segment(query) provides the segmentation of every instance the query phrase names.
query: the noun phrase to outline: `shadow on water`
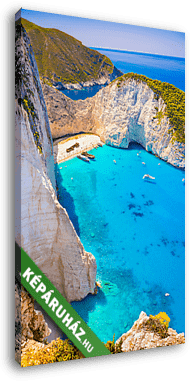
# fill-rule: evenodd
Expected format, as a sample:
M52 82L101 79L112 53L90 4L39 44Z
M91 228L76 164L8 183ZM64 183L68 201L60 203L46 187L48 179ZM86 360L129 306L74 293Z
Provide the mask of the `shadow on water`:
M155 181L147 180L145 178L144 182L152 184L156 184L156 182Z
M98 91L106 86L105 84L101 85L96 85L88 87L83 88L79 90L73 89L69 90L65 89L60 89L60 91L68 97L75 101L80 100L85 100L86 98L90 98L94 96Z
M98 287L98 293L99 294L95 295L90 294L81 301L77 301L70 303L73 308L81 317L85 322L86 323L88 323L89 319L89 313L94 311L97 304L102 306L106 305L107 301L104 293ZM59 337L63 340L67 338L67 337L46 312L35 300L35 309L42 312L43 315L48 326L51 330L51 334L47 337L49 342Z
M59 185L58 194L58 198L59 202L66 210L68 214L70 219L73 224L78 236L80 236L80 230L79 226L78 217L76 214L74 201L72 197L65 187L62 186L62 183L63 179L61 175L61 173L57 165L56 168L56 177L57 185Z
M95 309L97 304L103 306L104 306L107 304L107 300L105 295L103 291L99 288L98 289L98 294L96 295L89 294L81 301L76 301L71 303L71 305L86 323L88 323L89 319L89 313L93 312Z

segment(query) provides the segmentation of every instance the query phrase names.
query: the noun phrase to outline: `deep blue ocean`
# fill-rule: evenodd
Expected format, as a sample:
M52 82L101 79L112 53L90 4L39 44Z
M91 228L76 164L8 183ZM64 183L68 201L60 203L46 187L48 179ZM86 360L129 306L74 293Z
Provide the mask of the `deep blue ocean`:
M94 48L111 59L112 63L120 70L124 73L132 72L144 75L152 79L156 79L162 81L167 82L174 85L181 90L185 91L185 59L167 56L149 54L132 52L125 51L121 51L106 49ZM63 93L69 97L74 100L83 99L88 97L92 97L104 86L96 86L85 88L79 91L75 90L63 90Z
M185 332L185 202L184 171L177 169L144 150L139 144L131 144L128 149L119 149L106 146L91 151L96 158L87 163L75 158L66 162L56 165L60 204L65 207L84 246L85 250L89 251L95 256L97 263L97 279L101 285L97 295L89 295L80 302L74 302L71 304L101 340L105 342L112 339L115 333L115 340L123 333L128 331L139 316L141 311L154 315L165 311L171 319L170 326L180 332ZM142 176L146 173L154 176L155 180L145 181Z

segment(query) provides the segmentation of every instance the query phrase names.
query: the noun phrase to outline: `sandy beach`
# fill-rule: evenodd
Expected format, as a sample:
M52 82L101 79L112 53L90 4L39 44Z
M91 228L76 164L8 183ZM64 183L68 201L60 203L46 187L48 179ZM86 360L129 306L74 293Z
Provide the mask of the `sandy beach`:
M81 134L75 136L64 139L56 140L53 145L54 151L54 163L58 163L66 161L77 156L83 152L88 151L98 146L98 144L103 144L101 141L99 136L92 134ZM67 152L67 149L71 148L73 145L77 145L69 152Z

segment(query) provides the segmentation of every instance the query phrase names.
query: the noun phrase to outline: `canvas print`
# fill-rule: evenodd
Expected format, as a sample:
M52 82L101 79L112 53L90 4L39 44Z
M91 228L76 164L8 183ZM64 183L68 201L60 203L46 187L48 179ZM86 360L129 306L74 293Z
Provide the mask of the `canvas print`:
M15 359L24 367L103 355L120 353L185 343L185 33L179 32L22 9L16 14L15 23L15 251L16 256L15 303Z

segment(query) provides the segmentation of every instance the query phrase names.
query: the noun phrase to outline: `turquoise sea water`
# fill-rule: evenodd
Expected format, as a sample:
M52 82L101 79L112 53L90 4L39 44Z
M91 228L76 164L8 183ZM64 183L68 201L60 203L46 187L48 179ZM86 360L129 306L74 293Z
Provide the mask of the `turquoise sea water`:
M185 331L185 232L184 221L185 217L184 204L185 187L182 181L185 172L175 168L145 151L140 145L131 144L128 149L119 149L106 146L91 151L97 158L87 163L75 158L66 162L56 165L60 204L65 207L86 250L94 254L97 262L97 279L102 286L97 295L88 295L82 302L75 302L71 304L101 340L105 342L115 335L116 339L123 333L129 330L142 311L154 315L162 311L166 312L171 319L170 326L180 332ZM141 178L147 173L155 177L153 181L146 181Z
M120 51L107 49L93 48L110 58L115 67L120 70L124 73L134 72L135 73L144 75L152 79L156 79L162 81L167 82L174 85L181 90L185 91L185 60L184 58L156 55L141 53L134 52ZM92 87L84 88L81 90L63 90L62 92L67 96L74 100L83 99L83 100L89 97L93 97L103 86L96 85Z

